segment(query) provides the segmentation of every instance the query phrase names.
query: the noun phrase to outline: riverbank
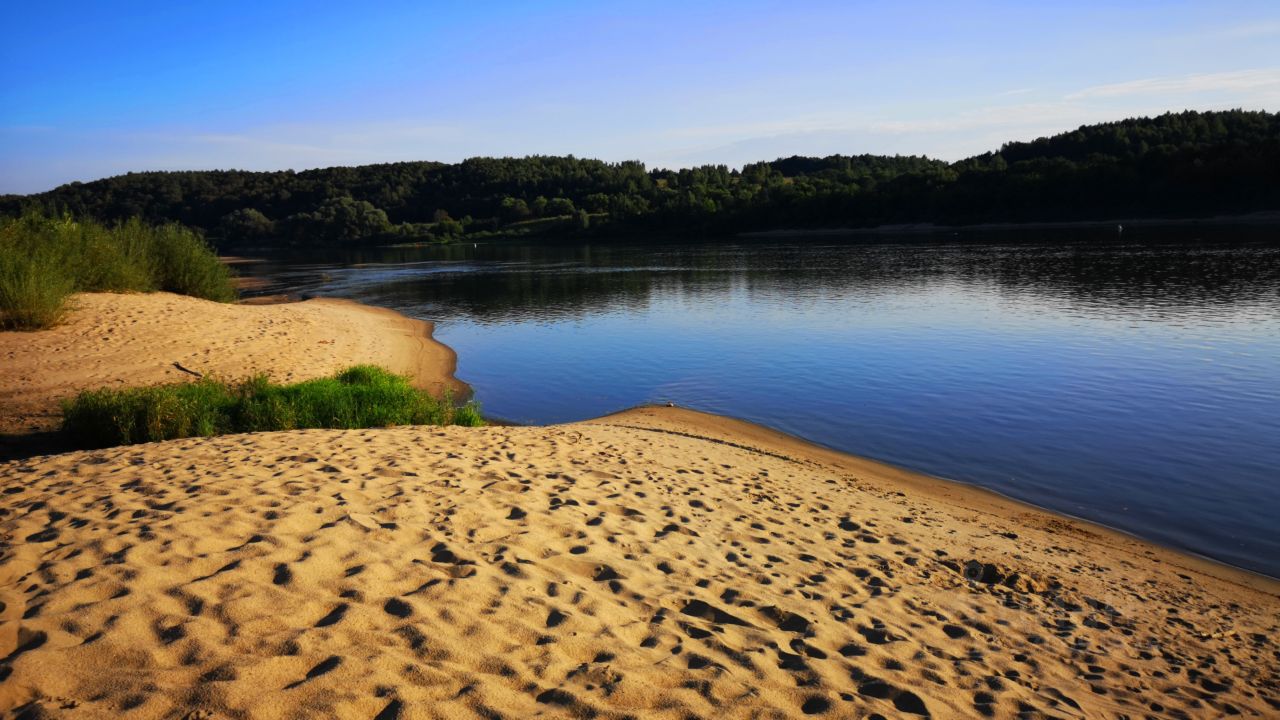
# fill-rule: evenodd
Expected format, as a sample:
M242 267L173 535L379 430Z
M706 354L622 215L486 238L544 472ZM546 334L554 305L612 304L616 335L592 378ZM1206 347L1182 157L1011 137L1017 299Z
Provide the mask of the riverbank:
M314 299L303 302L268 305L230 305L167 293L133 294L82 293L71 297L71 312L60 326L35 332L0 332L0 436L54 431L60 422L59 402L85 389L147 385L193 379L198 374L235 380L265 372L278 382L295 382L329 375L355 364L375 364L412 377L417 386L437 394L449 391L461 398L470 389L455 377L456 353L432 339L433 325L388 310L337 299Z
M1276 581L1225 568L976 490L826 450L745 422L677 409L643 408L582 423L548 427L420 428L272 433L187 440L36 458L0 465L4 535L15 539L0 563L5 588L0 707L38 706L54 717L238 717L532 717L776 717L961 716L1268 715L1279 703L1275 658L1280 592Z

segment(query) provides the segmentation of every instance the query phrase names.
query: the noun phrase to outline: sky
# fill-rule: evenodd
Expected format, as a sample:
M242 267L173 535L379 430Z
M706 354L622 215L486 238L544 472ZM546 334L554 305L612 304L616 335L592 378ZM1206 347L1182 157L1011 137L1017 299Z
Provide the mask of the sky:
M47 0L9 5L2 14L8 31L0 49L0 193L28 193L132 171L194 169L282 170L412 160L458 161L468 157L566 154L674 168L710 163L731 165L799 154L922 154L950 161L1091 123L1186 109L1280 110L1280 1L1053 2L757 2L752 0L449 2L159 2Z

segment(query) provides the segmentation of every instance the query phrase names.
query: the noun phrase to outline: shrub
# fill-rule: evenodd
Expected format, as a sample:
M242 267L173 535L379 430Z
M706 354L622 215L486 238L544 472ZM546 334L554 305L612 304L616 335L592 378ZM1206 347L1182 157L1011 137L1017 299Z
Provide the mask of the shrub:
M237 297L230 270L201 238L191 230L176 224L169 224L152 230L151 241L154 280L161 290L222 302L233 302Z
M53 248L62 253L68 266L75 273L77 290L88 292L104 292L153 291L157 289L150 255L149 228L135 219L110 229L96 223L78 223L68 219L48 224L36 241Z
M45 252L23 253L9 252L0 246L0 329L32 329L51 326L59 321L64 313L66 300L75 289L75 278L53 253Z
M273 384L263 375L232 384L211 380L131 389L86 391L64 404L64 432L80 447L99 447L237 432L270 431L315 428L360 428L405 425L484 425L478 406L471 402L457 408L448 395L439 400L412 386L407 378L374 366L363 365L350 368L335 376L288 385Z
M208 436L231 431L230 414L236 402L236 395L224 384L206 379L192 383L128 389L104 389L83 392L64 406L63 430L82 447L103 447L194 436Z
M136 219L109 228L95 222L50 217L30 212L20 217L0 219L0 326L21 329L37 329L55 324L63 313L67 297L74 292L145 292L165 290L227 303L237 298L230 272L198 234L174 224L154 228Z

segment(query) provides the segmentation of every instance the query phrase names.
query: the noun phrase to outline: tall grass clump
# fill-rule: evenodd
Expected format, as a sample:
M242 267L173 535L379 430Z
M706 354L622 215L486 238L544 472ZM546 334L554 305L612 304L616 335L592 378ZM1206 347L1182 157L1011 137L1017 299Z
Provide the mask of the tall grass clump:
M4 239L0 237L0 329L21 329L46 327L56 324L64 315L66 299L75 290L75 280L56 253L41 250L25 253L7 251L4 246Z
M175 223L148 229L149 233L154 281L160 290L222 302L231 302L237 299L238 294L233 283L231 271L201 237L191 230Z
M478 406L471 402L457 408L448 395L438 399L412 386L407 378L374 366L354 366L335 376L288 385L273 384L263 375L232 384L209 379L193 382L141 388L86 391L64 404L63 431L75 445L90 448L230 433L318 428L361 428L406 425L484 425Z
M214 435L233 431L230 418L237 399L234 389L213 380L201 380L193 383L138 388L94 390L83 392L64 405L63 431L80 447L97 448L179 438Z
M164 290L222 302L234 301L236 293L229 270L196 232L175 224L153 227L135 219L111 226L30 212L15 218L0 218L0 326L15 329L38 329L55 324L64 312L66 299L74 292L148 292Z

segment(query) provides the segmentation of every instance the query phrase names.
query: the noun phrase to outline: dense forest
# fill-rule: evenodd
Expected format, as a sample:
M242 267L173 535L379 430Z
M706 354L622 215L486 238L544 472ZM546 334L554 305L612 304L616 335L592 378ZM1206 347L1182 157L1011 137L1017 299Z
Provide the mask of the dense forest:
M838 155L822 158L793 157L731 169L721 165L676 170L650 169L635 161L612 163L572 157L474 158L459 163L409 162L303 171L258 172L238 171L141 172L85 183L71 183L39 195L0 197L0 214L15 214L29 207L110 221L137 217L156 222L175 221L202 229L218 247L304 243L356 244L467 239L500 235L601 236L657 231L714 234L783 228L850 228L906 223L960 225L986 222L1060 221L1138 217L1193 217L1280 209L1280 113L1236 111L1186 112L1093 125L1031 142L1010 142L996 151L951 163L915 156Z

